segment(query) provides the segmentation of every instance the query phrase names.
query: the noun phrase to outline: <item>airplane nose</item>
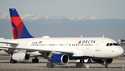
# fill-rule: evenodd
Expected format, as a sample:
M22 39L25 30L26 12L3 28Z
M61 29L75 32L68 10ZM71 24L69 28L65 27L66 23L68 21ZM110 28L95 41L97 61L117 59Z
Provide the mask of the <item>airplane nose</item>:
M123 54L124 53L124 49L121 47L119 47L117 52L118 56Z
M124 53L124 49L123 48L119 46L120 47L116 46L118 47L113 48L113 53L115 57L122 55Z

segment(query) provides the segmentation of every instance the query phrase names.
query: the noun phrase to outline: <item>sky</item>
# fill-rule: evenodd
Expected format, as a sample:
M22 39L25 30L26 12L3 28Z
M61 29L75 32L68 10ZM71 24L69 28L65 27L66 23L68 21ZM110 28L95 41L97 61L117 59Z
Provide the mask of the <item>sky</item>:
M31 16L62 16L71 17L69 16L78 17L82 17L91 16L98 19L125 19L125 7L124 9L125 5L125 0L0 0L0 16L2 13L2 16L6 15L7 17L8 13L8 8L9 8L13 7L18 9L21 13L24 16L22 17Z
M11 38L12 36L12 28L10 23L10 19L8 9L11 8L16 8L23 19L25 24L28 29L33 35L37 37L45 35L56 36L79 36L81 35L86 36L100 36L104 35L108 37L110 37L114 39L118 39L125 38L125 14L125 0L0 0L0 37Z

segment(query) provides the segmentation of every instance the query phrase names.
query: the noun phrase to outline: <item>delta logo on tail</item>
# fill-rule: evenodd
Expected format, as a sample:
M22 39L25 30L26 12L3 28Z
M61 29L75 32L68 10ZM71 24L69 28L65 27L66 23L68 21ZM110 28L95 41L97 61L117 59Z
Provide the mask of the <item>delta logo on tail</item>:
M25 38L33 38L33 37L28 31L23 22L23 21L19 15L15 8L9 8L10 15L12 27L13 27L13 37L14 39Z

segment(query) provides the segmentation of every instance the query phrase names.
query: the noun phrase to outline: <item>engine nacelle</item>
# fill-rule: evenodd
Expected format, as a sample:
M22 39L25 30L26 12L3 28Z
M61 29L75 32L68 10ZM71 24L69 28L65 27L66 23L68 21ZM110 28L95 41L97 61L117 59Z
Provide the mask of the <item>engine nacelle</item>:
M24 53L15 53L12 55L12 59L18 61L23 61L25 59L25 55L27 54Z
M50 59L51 62L54 63L59 64L63 64L68 63L69 57L67 55L59 54L52 54L51 58Z
M17 61L21 62L25 60L28 60L30 57L30 55L22 52L17 52L19 53L15 53L12 55L12 59Z

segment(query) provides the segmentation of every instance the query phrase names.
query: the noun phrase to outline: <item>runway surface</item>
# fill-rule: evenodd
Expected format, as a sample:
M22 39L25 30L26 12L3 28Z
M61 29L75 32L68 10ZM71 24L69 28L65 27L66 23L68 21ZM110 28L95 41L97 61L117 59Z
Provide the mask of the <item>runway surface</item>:
M113 63L109 65L109 68L104 68L104 66L100 64L86 64L87 68L75 68L75 64L73 63L72 62L66 65L56 65L55 68L48 68L46 67L46 63L47 61L43 59L40 60L40 63L34 63L34 64L29 61L26 63L20 63L10 64L9 61L9 55L5 54L0 54L0 71L125 71L125 57L119 57L118 59L114 59Z

